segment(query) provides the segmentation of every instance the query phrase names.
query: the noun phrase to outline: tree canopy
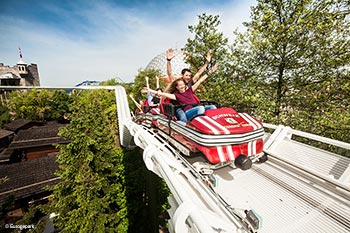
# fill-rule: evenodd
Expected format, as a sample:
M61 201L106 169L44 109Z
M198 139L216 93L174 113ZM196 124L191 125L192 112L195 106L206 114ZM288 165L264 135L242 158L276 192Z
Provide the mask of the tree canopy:
M307 0L303 1L293 0L259 0L256 6L252 7L250 21L244 23L247 30L243 32L233 31L234 38L232 44L228 43L218 29L220 22L219 16L215 16L204 14L198 16L198 25L189 26L189 31L194 34L193 39L188 39L184 49L192 56L187 61L197 69L203 61L203 57L208 50L214 51L212 63L219 62L221 67L217 73L208 79L205 85L206 91L199 97L219 101L226 105L230 105L239 110L251 113L262 121L267 123L287 125L297 129L344 141L350 141L350 112L349 108L350 94L349 62L350 54L348 49L350 41L349 4L339 0L319 1Z
M62 232L79 232L83 231L92 232L108 232L117 231L124 232L128 229L128 224L124 182L123 150L115 147L117 139L116 109L114 95L105 90L83 91L72 105L72 114L70 117L70 124L61 130L59 135L72 141L66 145L58 145L60 152L58 158L59 170L57 174L62 180L52 188L53 194L52 198L51 211L58 214L54 221Z
M260 83L262 79L265 88L258 95L264 97L265 106L261 105L259 113L263 116L263 120L271 123L287 125L297 129L341 140L350 141L348 131L350 127L350 115L348 107L349 99L349 71L350 53L346 48L350 46L349 15L349 5L342 1L335 0L329 1L300 1L294 0L290 1L271 0L267 1L258 1L257 6L252 8L251 21L245 24L247 28L247 32L238 36L240 46L233 46L234 54L242 54L242 45L247 49L246 58L237 63L243 67L257 67L250 72L246 70L242 72L252 77Z
M167 197L169 193L163 181L146 169L142 159L141 153L138 149L129 152L119 147L116 109L114 92L103 90L83 90L71 105L71 112L69 116L70 124L59 132L60 136L72 140L68 145L58 145L60 152L57 160L59 167L57 174L61 179L59 183L50 189L53 193L47 213L53 212L59 215L53 220L61 232L139 232L143 231L152 232L157 229L160 221L159 216L167 207Z
M47 90L42 90L32 89L34 90L22 91L15 91L11 92L10 97L7 104L9 110L12 114L14 118L18 118L36 120L58 120L63 118L65 114L69 114L69 107L72 102L74 98L74 95L69 95L66 91L62 90L51 91Z

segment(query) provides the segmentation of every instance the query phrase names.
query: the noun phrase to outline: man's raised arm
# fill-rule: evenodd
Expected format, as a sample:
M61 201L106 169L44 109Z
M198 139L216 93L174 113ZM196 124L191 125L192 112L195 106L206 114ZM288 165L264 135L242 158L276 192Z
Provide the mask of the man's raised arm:
M171 61L174 57L173 49L171 48L169 49L168 49L166 54L167 64L167 74L169 78L170 82L174 81L175 79L174 75L172 73Z
M211 60L212 55L211 52L212 51L209 51L206 56L206 60L205 64L201 67L193 77L193 79L192 77L194 83L195 83L206 69L209 64Z

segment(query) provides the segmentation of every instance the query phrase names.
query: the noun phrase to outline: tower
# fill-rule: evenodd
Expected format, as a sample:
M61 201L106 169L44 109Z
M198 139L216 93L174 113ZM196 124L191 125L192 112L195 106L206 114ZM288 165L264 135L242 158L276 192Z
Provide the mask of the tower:
M17 64L18 72L21 78L20 82L20 86L40 86L40 81L39 77L38 68L36 64L32 64L32 63L29 65L23 61L23 56L21 50L19 46L19 53L20 59Z
M19 74L22 76L23 74L24 76L28 74L27 65L23 60L22 52L21 51L21 50L19 46L19 53L20 59L17 64L19 70Z

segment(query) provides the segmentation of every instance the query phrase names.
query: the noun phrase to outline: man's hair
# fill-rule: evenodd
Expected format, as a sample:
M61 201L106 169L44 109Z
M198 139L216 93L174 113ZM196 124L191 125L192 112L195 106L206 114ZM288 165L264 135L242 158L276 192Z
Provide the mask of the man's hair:
M190 72L191 74L191 70L187 68L184 68L181 72L182 75L186 73L184 72Z

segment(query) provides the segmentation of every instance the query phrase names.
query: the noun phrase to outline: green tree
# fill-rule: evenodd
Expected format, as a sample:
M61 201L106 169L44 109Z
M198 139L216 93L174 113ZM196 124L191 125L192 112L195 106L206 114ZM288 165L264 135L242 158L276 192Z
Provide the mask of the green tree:
M131 94L136 101L142 101L146 100L146 94L140 92L144 87L146 87L146 77L148 77L150 89L156 89L156 77L161 77L161 74L159 70L156 70L150 69L148 70L139 70L139 72L135 78L134 77L134 82L132 88L126 89L129 94ZM167 84L165 83L161 80L159 80L159 86L164 90ZM132 109L136 109L136 106L134 102L130 101L131 100L129 97L129 105Z
M199 94L200 99L215 100L225 103L225 91L229 93L229 90L223 90L222 87L227 81L226 77L232 76L232 70L228 64L228 39L224 37L223 33L219 31L218 27L221 23L219 16L208 15L205 13L197 16L199 21L197 25L192 25L188 26L190 32L194 34L192 39L188 38L185 46L183 49L187 55L186 58L186 62L190 64L191 69L195 74L205 62L206 54L210 51L212 54L212 59L207 69L209 70L215 63L220 63L219 69L206 80L206 84L202 87L206 90L201 90L203 94Z
M164 226L164 220L158 217L170 207L166 198L171 194L165 182L151 171L147 170L142 157L142 149L137 148L132 151L125 151L125 182L128 213L127 217L129 222L128 232L158 232L160 224Z
M33 232L41 232L47 218L38 221L41 213L49 214L53 212L59 215L53 219L60 231L67 232L156 232L159 225L164 225L164 221L158 217L168 208L167 198L170 194L164 181L151 172L147 170L142 158L140 149L129 151L119 148L119 143L116 114L115 95L113 91L101 90L81 90L68 94L64 91L48 92L43 95L39 93L18 93L13 96L17 99L9 101L19 109L25 102L33 105L34 100L38 103L44 102L40 98L47 99L52 111L45 112L46 118L58 112L57 116L68 115L70 122L68 127L60 131L60 136L73 140L69 145L59 145L61 153L58 158L60 168L56 175L61 177L61 183L48 189L52 191L51 203L41 206L32 206L24 217L17 224L35 224L36 226ZM115 79L100 83L102 85L111 86L122 85L130 90L134 89L132 83L120 83ZM13 200L12 196L7 205L2 207L2 215L11 207ZM6 177L0 181L0 183L6 182ZM35 99L25 100L31 96ZM150 77L154 73L147 73ZM35 118L37 112L33 111Z
M70 96L66 91L62 90L57 90L52 93L50 104L51 106L51 111L47 115L47 119L50 120L58 120L63 119L65 115L69 114L69 107L72 103L75 96L71 94Z
M72 105L72 114L70 118L71 122L68 126L60 131L60 136L67 138L71 140L70 144L58 146L61 152L58 157L59 169L57 175L61 178L61 182L56 185L52 188L53 193L52 198L51 212L54 212L59 215L54 219L56 224L62 232L126 232L128 228L128 224L125 191L125 178L123 160L123 149L116 149L117 133L115 97L114 93L104 90L83 91Z
M99 83L99 86L115 86L119 85L124 87L128 86L128 84L124 82L124 81L119 78L115 78L111 79L108 80L104 81L103 81Z
M25 213L22 219L18 220L16 223L16 225L32 225L32 223L34 227L32 230L31 228L23 231L33 233L37 233L44 232L46 224L47 224L49 219L46 215L46 218L44 214L41 210L41 205L36 205L38 206L32 205L31 205Z
M62 118L65 113L68 113L70 103L72 102L73 95L69 95L64 91L60 90L56 91L42 90L34 90L36 89L23 92L19 91L14 91L11 93L10 98L8 105L9 110L15 114L13 115L17 118L36 120L58 120Z
M45 90L39 91L41 90L30 90L24 92L16 91L12 92L10 96L9 109L15 113L15 117L18 118L38 120L44 120L47 112L51 111L51 107L49 103L50 96L49 91Z
M0 127L4 126L5 124L9 122L11 117L8 109L7 106L4 105L0 105Z
M257 6L252 8L251 21L245 24L248 30L244 33L236 33L237 39L232 46L232 62L237 69L237 77L248 81L249 86L255 87L257 95L260 99L257 112L265 122L288 125L294 128L341 140L349 141L349 123L350 115L348 107L349 99L349 72L349 62L350 54L348 50L349 44L349 4L344 1L333 0L327 1L315 1L309 0L301 1L293 0L289 1L279 0L259 0Z

